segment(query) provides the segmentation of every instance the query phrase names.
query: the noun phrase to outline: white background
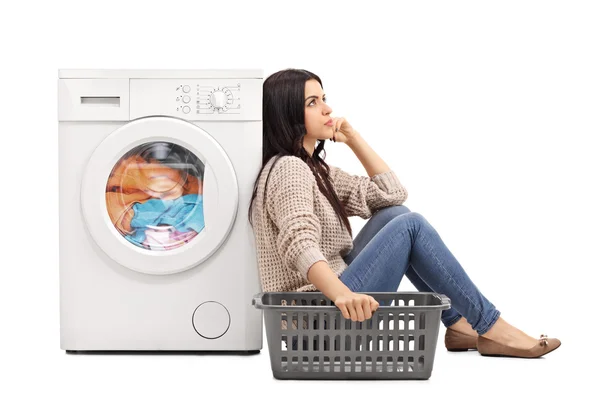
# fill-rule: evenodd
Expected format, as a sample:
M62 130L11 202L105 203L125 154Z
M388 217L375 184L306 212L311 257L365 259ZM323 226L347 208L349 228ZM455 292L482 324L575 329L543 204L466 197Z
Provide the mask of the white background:
M137 2L104 0L93 2L12 2L2 11L2 150L3 271L1 295L2 398L155 399L210 398L227 394L238 397L295 398L317 397L408 398L501 398L523 394L571 396L591 386L591 368L597 368L598 272L598 139L600 131L600 5L591 1L541 1L301 2L217 1ZM543 333L562 340L562 348L540 359L489 358L474 352L449 354L442 343L445 329L441 327L432 377L427 381L276 381L271 374L266 337L261 354L253 356L66 355L59 347L58 247L57 72L58 68L263 68L265 76L287 67L308 69L321 77L334 116L344 116L398 175L410 193L406 205L428 219L483 293L501 310L504 319L536 338ZM354 173L365 174L364 168L344 144L327 142L327 161ZM405 277L399 290L415 290ZM355 234L366 221L352 219Z

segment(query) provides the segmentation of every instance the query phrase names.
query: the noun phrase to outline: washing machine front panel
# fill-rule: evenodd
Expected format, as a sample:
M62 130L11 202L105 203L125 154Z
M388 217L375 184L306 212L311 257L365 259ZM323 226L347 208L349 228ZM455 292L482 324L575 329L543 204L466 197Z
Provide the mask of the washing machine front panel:
M227 238L235 220L238 203L238 184L233 167L226 153L208 132L186 121L169 117L148 117L136 120L118 129L106 138L94 151L87 165L82 179L81 204L86 227L96 243L107 255L124 267L146 274L168 274L180 272L199 265L219 248Z

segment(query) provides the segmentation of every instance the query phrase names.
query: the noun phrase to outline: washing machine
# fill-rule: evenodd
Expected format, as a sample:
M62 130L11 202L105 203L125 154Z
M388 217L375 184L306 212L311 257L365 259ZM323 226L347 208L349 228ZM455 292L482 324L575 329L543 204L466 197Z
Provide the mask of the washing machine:
M60 347L68 352L109 351L227 351L257 353L262 347L262 314L252 306L252 298L260 289L254 238L247 216L255 179L261 167L262 149L262 70L62 70L58 71L60 339Z

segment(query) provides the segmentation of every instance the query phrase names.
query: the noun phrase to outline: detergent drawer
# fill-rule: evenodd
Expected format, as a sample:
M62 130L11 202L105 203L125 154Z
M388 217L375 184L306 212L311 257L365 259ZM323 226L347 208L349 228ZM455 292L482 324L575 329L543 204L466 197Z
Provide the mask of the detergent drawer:
M58 79L58 121L129 121L129 79Z

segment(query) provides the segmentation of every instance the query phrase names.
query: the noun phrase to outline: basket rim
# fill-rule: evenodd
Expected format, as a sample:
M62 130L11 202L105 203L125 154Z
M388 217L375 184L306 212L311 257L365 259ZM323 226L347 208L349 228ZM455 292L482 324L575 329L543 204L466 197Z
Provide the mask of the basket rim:
M388 311L397 310L409 311L442 310L451 308L451 301L446 295L432 292L400 291L398 292L355 292L355 293L371 295L387 295L408 294L431 295L440 300L441 304L433 305L425 305L411 306L401 305L379 306L375 313L386 310ZM294 310L304 311L333 310L340 310L336 305L294 305L293 306L283 305L264 304L262 300L265 295L291 294L300 295L309 293L323 295L323 292L261 292L254 295L252 301L252 305L259 309L278 310L283 310L290 311L292 306Z

